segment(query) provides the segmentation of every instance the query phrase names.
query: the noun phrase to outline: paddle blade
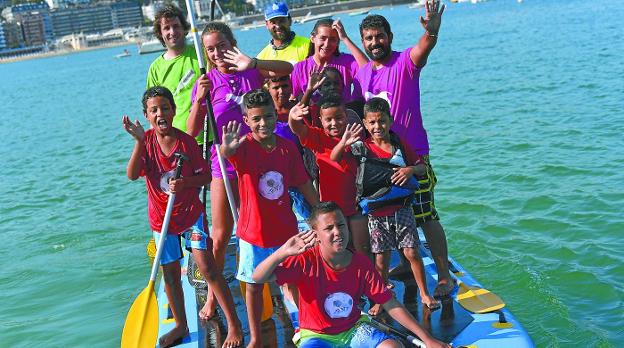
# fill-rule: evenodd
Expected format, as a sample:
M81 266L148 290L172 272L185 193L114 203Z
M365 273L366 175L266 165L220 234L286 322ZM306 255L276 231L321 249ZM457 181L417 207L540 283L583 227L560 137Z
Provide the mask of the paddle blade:
M462 307L474 313L479 313L477 314L492 312L500 309L504 307L505 303L495 294L486 289L470 286L460 283L459 286L459 290L457 296L457 300Z
M153 348L156 344L158 332L158 309L157 300L154 291L154 282L150 281L147 287L136 298L129 311L124 325L121 342L121 348Z

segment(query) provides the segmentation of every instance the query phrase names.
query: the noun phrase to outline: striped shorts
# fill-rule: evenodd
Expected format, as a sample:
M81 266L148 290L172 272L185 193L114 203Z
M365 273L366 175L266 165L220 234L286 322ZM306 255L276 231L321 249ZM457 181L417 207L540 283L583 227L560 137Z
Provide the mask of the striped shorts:
M429 159L429 155L423 155L422 158L427 168L426 176L420 177L417 178L420 186L420 188L414 192L414 204L412 205L414 217L418 225L422 224L430 220L439 220L439 216L434 204L434 190L437 180Z

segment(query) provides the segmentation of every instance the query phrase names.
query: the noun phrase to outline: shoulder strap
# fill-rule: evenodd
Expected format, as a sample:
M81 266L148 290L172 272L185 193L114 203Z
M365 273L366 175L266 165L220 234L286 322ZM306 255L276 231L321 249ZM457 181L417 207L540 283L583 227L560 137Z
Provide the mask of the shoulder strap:
M363 141L359 140L352 144L351 143L350 149L351 147L351 152L360 162L362 158L363 158L367 157L368 153L368 151L366 147L363 142Z
M394 154L394 152L395 154L397 149L401 151L401 154L406 165L407 166L409 166L407 162L407 156L405 150L399 137L395 132L391 131L390 132L390 139Z

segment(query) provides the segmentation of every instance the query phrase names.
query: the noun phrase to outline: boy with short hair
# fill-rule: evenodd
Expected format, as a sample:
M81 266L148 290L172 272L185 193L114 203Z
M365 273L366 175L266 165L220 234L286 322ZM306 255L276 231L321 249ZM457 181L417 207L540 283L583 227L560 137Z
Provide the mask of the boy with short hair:
M409 262L411 270L418 286L422 303L430 309L438 309L441 304L430 295L427 288L423 262L418 251L419 240L416 220L413 214L412 207L415 197L411 194L404 199L376 202L376 207L368 213L368 225L370 233L371 250L375 257L375 266L382 276L385 282L388 282L388 272L391 250L400 250ZM411 178L426 175L426 166L419 155L404 141L400 137L390 130L393 122L390 112L389 104L383 98L371 98L364 106L364 125L370 136L365 139L363 143L359 142L358 134L346 132L339 142L332 151L331 158L338 161L343 158L342 154L352 149L357 145L362 149L358 155L369 158L380 158L395 166L390 179L390 185L401 186L406 185ZM368 311L372 315L377 315L381 309L380 305L376 304ZM372 180L363 173L357 173L364 176L363 181ZM415 202L419 204L423 204L418 197Z
M357 250L368 255L370 250L366 216L359 213L356 208L355 198L356 194L355 179L357 164L354 158L346 158L336 163L330 159L331 151L340 140L346 129L361 129L360 125L347 125L346 112L340 94L331 94L323 97L318 103L322 129L308 125L305 121L310 112L309 107L300 103L291 109L289 120L289 124L294 133L299 137L302 145L310 149L315 153L319 171L319 188L321 200L326 201L335 201L343 211L349 224L349 229L352 233L353 245Z
M300 293L300 338L297 343L299 347L376 347L382 344L393 347L401 346L400 342L371 325L367 316L362 316L357 304L362 294L381 304L392 318L421 338L428 348L451 347L437 340L424 330L402 304L395 299L390 290L385 287L383 280L370 262L364 255L347 249L349 234L347 222L338 205L333 202L323 202L313 208L308 222L313 230L292 237L281 247L259 265L252 276L258 282L266 281L274 276L278 284L291 283L296 285Z
M174 206L160 262L162 267L166 293L176 324L175 328L161 337L159 343L161 347L167 347L181 341L188 334L188 330L181 279L181 270L179 260L183 257L180 238L182 234L186 240L186 248L192 252L201 273L207 283L214 291L224 311L228 324L228 335L222 347L238 346L242 341L242 334L239 320L235 311L232 296L223 276L215 270L212 252L212 241L207 232L207 223L204 208L198 197L198 188L210 182L211 177L208 165L203 158L193 138L172 125L176 109L173 95L167 88L160 86L149 88L144 94L142 99L144 115L152 127L146 132L137 119L133 124L128 116L124 116L122 122L125 130L136 140L134 148L127 167L127 177L134 181L141 176L145 176L148 195L148 212L149 220L155 239L159 238L169 196L168 192L176 193ZM176 163L175 152L183 153L189 160L183 168L180 179L173 179Z
M252 131L248 134L240 136L241 123L230 121L223 129L223 139L220 149L222 155L230 161L236 170L239 179L240 205L240 215L237 224L237 235L239 239L239 263L237 275L238 280L246 283L246 304L251 337L248 347L261 347L260 321L263 303L262 294L264 282L257 282L251 277L255 267L278 248L292 236L298 233L297 220L292 210L288 187L296 187L311 205L318 203L318 196L305 171L301 157L294 143L274 134L277 117L271 96L265 91L257 89L249 92L243 98L244 115L243 120Z

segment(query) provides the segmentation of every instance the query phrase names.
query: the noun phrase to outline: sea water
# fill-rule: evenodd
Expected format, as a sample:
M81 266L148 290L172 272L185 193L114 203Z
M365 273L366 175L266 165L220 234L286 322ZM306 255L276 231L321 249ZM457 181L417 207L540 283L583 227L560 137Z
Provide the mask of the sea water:
M624 110L624 40L621 20L624 16L622 1L502 0L478 3L448 4L438 42L421 76L423 118L431 144L431 157L439 179L436 200L447 235L450 254L475 275L482 285L501 297L540 347L624 347ZM0 117L2 128L1 154L5 167L0 187L0 254L2 258L0 272L0 344L4 347L118 347L126 314L135 297L147 284L150 265L144 249L149 236L144 182L128 182L124 170L134 142L121 128L121 115L142 120L140 100L149 63L159 54L139 56L131 45L131 58L115 59L122 47L0 65ZM423 31L417 19L424 12L402 6L373 10L388 17L394 33L393 48L400 51L414 44ZM242 51L255 55L270 37L264 28L235 33ZM341 16L350 37L359 44L358 24L362 17ZM312 23L292 27L302 36L310 32Z

